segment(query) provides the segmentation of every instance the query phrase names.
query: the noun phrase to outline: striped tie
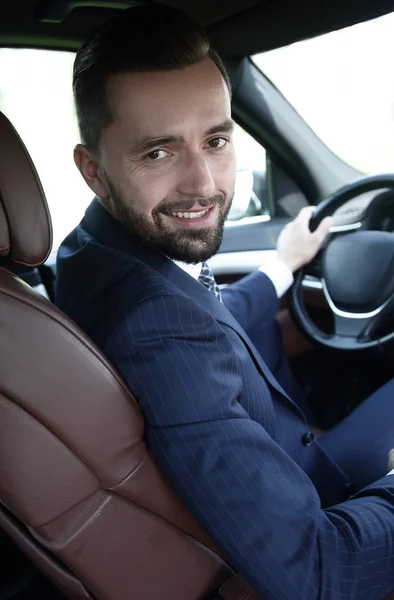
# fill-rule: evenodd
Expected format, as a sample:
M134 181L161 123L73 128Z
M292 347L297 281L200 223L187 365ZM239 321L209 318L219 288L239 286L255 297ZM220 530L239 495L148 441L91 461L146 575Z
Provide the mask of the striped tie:
M200 282L216 296L221 303L222 299L219 287L215 281L214 276L212 271L206 262L203 261L200 275L198 279Z

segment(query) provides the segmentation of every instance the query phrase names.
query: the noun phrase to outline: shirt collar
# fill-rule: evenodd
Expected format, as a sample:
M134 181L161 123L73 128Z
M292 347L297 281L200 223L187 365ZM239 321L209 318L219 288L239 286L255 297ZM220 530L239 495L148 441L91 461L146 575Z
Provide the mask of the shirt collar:
M202 263L195 264L191 264L179 261L174 260L173 262L180 268L184 271L189 275L195 279L198 280L199 277L201 272L202 267Z

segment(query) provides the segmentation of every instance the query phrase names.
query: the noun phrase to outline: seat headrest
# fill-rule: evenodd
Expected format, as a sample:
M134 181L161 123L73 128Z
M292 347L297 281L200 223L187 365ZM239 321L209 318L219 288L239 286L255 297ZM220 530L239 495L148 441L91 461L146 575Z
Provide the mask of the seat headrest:
M43 263L49 255L52 244L52 226L48 207L40 180L27 150L15 129L7 118L0 111L0 257L7 257L14 262L29 266L37 266Z

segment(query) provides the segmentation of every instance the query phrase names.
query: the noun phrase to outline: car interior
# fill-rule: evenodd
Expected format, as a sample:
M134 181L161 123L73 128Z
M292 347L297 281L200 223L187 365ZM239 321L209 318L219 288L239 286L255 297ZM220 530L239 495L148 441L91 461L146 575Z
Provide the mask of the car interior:
M35 140L25 139L24 128L37 119L41 82L50 72L21 76L23 122L13 118L13 95L7 96L6 83L19 77L10 52L39 50L43 56L54 52L72 58L86 35L102 21L121 10L142 2L130 0L4 0L0 6L0 308L2 359L0 363L0 546L2 553L0 600L56 599L137 600L258 600L256 595L226 561L160 473L145 444L143 417L135 400L115 370L85 334L53 305L57 246L63 234L56 223L67 220L68 203L63 203L61 215L54 207L58 196L35 160ZM218 254L209 261L218 283L224 287L253 271L274 253L279 233L304 205L317 205L311 226L312 230L328 214L334 218L329 237L315 260L296 274L294 285L282 299L277 317L291 366L307 397L319 428L328 429L345 417L370 394L392 377L394 361L394 173L387 168L370 173L345 161L322 140L259 65L281 47L294 51L300 44L384 18L394 10L389 0L330 0L189 0L166 0L162 2L183 9L208 30L213 46L224 60L231 79L233 117L242 132L239 139L259 146L258 158L250 164L247 157L239 167L235 200ZM68 179L60 177L55 181L60 193L67 193ZM1 69L8 59L11 67L9 80ZM45 149L48 162L58 148ZM391 67L388 55L383 70ZM43 120L41 130L51 127Z

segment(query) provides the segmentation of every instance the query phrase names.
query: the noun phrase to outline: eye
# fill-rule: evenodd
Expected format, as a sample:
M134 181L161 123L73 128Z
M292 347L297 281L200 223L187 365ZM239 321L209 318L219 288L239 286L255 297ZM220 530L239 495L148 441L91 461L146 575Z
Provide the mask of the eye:
M162 149L156 149L147 154L145 157L146 158L152 161L157 161L162 159L166 157L169 153Z
M228 140L225 140L227 139L221 137L217 137L210 140L208 143L211 148L221 148L225 146L227 144Z

